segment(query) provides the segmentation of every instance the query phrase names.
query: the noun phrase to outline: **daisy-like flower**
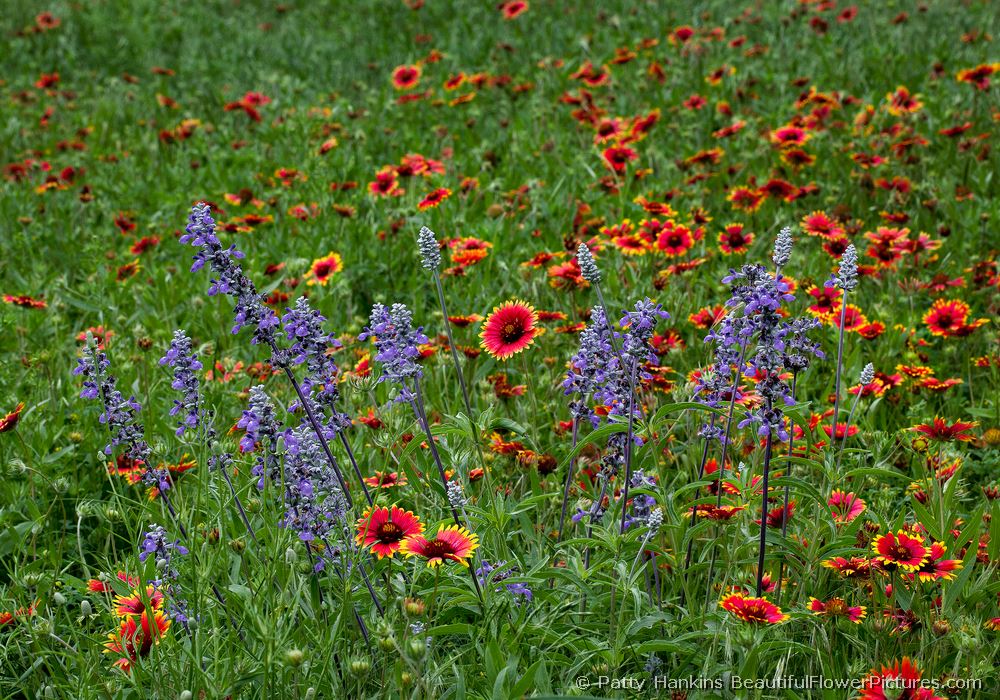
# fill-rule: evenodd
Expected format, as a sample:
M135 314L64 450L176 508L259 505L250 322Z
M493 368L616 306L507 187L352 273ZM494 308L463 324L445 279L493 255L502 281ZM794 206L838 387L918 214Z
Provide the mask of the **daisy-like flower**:
M114 598L113 613L119 617L143 614L147 609L144 599L149 602L149 608L155 611L163 610L164 594L150 584L146 589L144 597L137 588L126 596L119 595Z
M392 76L393 87L398 90L406 90L415 87L419 82L422 71L419 65L402 65L393 70Z
M639 154L632 148L625 146L613 146L606 149L602 152L602 156L606 164L616 173L624 173L629 162L636 160Z
M400 551L407 556L420 556L427 560L427 566L433 567L441 564L448 560L456 562L468 568L468 559L472 556L472 552L479 547L477 535L460 526L453 525L449 527L441 527L434 539L429 540L421 535L415 535L404 540Z
M868 676L862 679L861 690L858 700L889 700L893 698L900 700L945 700L945 698L935 695L932 689L921 686L921 671L908 657L904 657L902 662L896 661L890 666L882 666L881 670L872 669Z
M532 306L522 301L515 299L506 302L494 309L484 322L480 336L482 340L481 345L493 358L500 360L506 360L530 346L534 339L542 331L537 326L538 318L537 313Z
M356 539L358 544L371 549L379 559L392 556L401 549L404 540L410 537L420 535L423 531L423 525L413 513L394 506L388 507L378 507L367 509L357 523L358 532Z
M668 219L657 232L654 245L655 249L667 257L683 256L693 247L695 241L692 232L687 226L676 224ZM643 229L647 223L643 221Z
M139 615L130 615L121 619L118 633L109 633L109 641L105 643L105 653L115 653L123 655L113 664L124 672L129 673L134 662L147 656L154 644L158 644L171 625L171 620L160 610L151 614L145 610Z
M365 478L364 481L367 485L373 488L389 488L406 485L407 481L405 476L396 472L384 472L376 471L374 476Z
M19 421L21 412L24 408L25 404L21 402L16 405L14 409L0 418L0 433L8 432L15 428Z
M979 422L966 422L958 421L949 425L943 418L935 417L930 424L920 424L912 427L911 430L921 433L931 440L943 442L956 441L968 442L975 438L967 432L977 426Z
M811 134L799 127L791 126L783 126L771 132L770 136L772 143L782 148L800 146L807 142L811 138Z
M966 324L970 311L969 305L960 300L953 300L937 299L922 319L932 335L939 337L966 337L978 328L987 323L988 319L978 319Z
M441 187L434 190L428 194L418 203L417 207L421 211L436 207L448 198L452 193L450 189Z
M503 15L506 20L513 20L528 10L529 8L528 2L524 0L510 0L504 3L500 8Z
M725 227L718 237L720 248L724 254L740 254L748 251L755 238L754 234L750 232L746 232L743 224L730 224Z
M915 572L915 576L922 581L952 580L956 573L963 565L962 560L945 559L946 545L941 542L933 542L929 548L929 554L921 567Z
M989 64L981 64L975 67L958 71L956 78L959 82L966 82L974 86L979 90L984 91L990 87L990 80L991 76L1000 71L1000 62Z
M851 522L864 512L866 508L865 501L859 498L853 493L848 493L838 490L834 490L828 500L828 504L832 509L834 521L838 524L846 524Z
M913 572L921 568L930 553L921 536L917 534L909 533L902 529L895 533L889 532L876 539L872 545L876 560L880 562L882 567L888 570L901 569L908 572Z
M317 259L313 261L308 272L306 274L307 284L325 286L332 277L343 269L343 264L341 256L337 253L331 252L325 256Z
M763 597L749 597L742 593L735 593L724 598L720 602L720 606L744 622L756 624L778 624L788 620L790 616L782 612L780 608Z
M845 234L844 228L838 222L822 211L816 211L804 216L800 223L802 230L809 235L817 236L831 240L842 238Z
M835 617L846 617L852 622L859 624L866 615L866 606L848 606L843 599L835 597L824 602L810 596L808 608L811 612L818 616Z
M870 577L873 564L871 561L863 557L853 557L849 558L841 557L834 557L834 558L822 561L822 565L837 572L847 579L861 579Z

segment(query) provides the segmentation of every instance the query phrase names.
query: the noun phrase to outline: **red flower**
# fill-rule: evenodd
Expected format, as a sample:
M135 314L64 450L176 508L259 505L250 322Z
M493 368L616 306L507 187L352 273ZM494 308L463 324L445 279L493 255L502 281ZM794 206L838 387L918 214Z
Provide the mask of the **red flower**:
M909 429L926 435L929 439L937 441L946 442L954 440L961 441L972 441L974 437L967 432L977 426L979 422L967 422L957 421L950 425L942 418L936 416L930 424L922 424L914 426Z
M607 165L616 173L624 173L628 163L638 158L638 153L633 149L626 146L613 146L606 149L602 152L602 156Z
M809 610L818 616L838 617L846 617L852 622L859 624L866 615L866 608L863 606L848 606L844 600L840 598L832 598L825 602L819 600L810 596L808 607Z
M865 502L853 493L847 493L835 489L828 500L828 504L833 512L834 521L839 524L845 524L849 523L858 517L866 508Z
M514 19L528 10L530 5L524 0L511 0L501 5L501 11L507 21Z
M901 529L895 534L890 532L877 538L872 545L875 555L875 559L881 563L882 567L888 570L899 569L912 572L920 568L929 554L929 550L925 547L923 538L919 535L909 533Z
M862 681L861 694L858 700L887 700L891 698L911 700L946 700L938 696L929 688L921 687L921 671L911 661L908 657L904 657L901 663L897 661L891 666L883 666L880 671L873 669Z
M744 232L744 224L728 224L718 236L718 239L722 252L726 254L739 254L747 252L755 237L753 233Z
M782 612L780 608L764 598L748 597L741 593L736 593L723 598L720 602L720 606L743 621L755 624L778 624L788 620L790 616Z
M415 87L419 82L422 71L419 65L403 65L398 67L393 71L392 76L393 87L398 90L406 90Z
M379 559L392 556L399 551L407 538L420 535L423 531L423 525L413 513L393 505L391 508L383 507L368 508L357 522L357 543L371 549Z
M390 488L405 485L407 482L405 477L397 472L384 472L376 471L374 476L363 479L367 485L373 488Z
M968 335L978 327L987 323L987 319L979 319L970 324L965 324L971 309L964 301L938 299L933 304L931 308L923 317L923 322L934 336L943 337L963 337Z
M468 559L472 556L472 552L478 547L478 536L470 532L464 527L454 526L446 527L442 526L433 540L429 540L421 535L415 535L405 540L400 551L407 556L420 556L426 559L428 567L433 567L441 564L448 560L456 562L468 568Z
M971 84L979 90L986 91L990 86L990 77L994 74L1000 72L1000 63L993 63L991 64L982 64L973 68L960 70L956 77L959 82L966 82Z
M481 345L494 359L505 360L529 347L535 338L541 331L536 325L538 320L536 311L531 305L516 299L496 307L483 324L481 335Z
M151 585L147 585L144 596L139 590L134 590L127 596L116 595L113 606L113 613L119 617L124 617L132 615L141 615L147 610L146 601L152 611L158 611L162 609L164 600L164 594Z
M25 308L42 309L47 308L47 303L42 299L36 299L27 295L16 295L4 294L3 297L4 302Z
M343 269L343 264L341 256L335 252L331 252L327 256L319 258L313 261L308 272L306 273L307 285L318 285L325 286L332 276Z
M171 622L162 611L155 611L151 616L148 610L143 610L140 616L130 615L121 620L118 633L109 634L109 641L105 643L105 653L111 652L124 655L113 664L128 674L133 664L138 658L146 657L154 644L158 644L160 640L170 627Z
M24 408L25 404L21 402L16 405L13 411L9 412L0 419L0 433L8 432L15 428L19 421L21 412Z
M437 188L424 197L417 205L419 210L423 211L427 209L436 207L449 197L452 193L450 189L446 188Z
M800 223L802 230L808 234L821 237L832 240L844 237L845 231L841 225L822 211L815 211L803 218Z

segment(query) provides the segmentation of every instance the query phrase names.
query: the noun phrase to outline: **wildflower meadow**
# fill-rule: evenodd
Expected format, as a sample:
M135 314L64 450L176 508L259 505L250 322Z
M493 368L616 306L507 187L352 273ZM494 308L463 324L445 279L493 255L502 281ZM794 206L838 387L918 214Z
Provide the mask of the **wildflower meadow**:
M736 698L1000 698L1000 158L1000 8L990 0L703 2L206 0L202 2L9 0L0 19L0 698Z

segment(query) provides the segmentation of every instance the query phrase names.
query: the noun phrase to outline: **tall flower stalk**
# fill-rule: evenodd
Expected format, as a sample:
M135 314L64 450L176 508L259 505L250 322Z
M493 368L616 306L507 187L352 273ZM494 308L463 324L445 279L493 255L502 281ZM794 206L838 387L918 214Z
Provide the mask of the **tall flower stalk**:
M859 387L851 406L841 442L838 450L835 471L839 472L839 470L849 431L855 412L866 387L874 381L875 375L874 367L872 363L867 363L860 373L859 380ZM836 441L836 432L831 438L832 442Z
M835 445L838 425L840 402L840 387L841 381L845 327L848 293L858 287L858 258L856 249L853 244L849 244L841 257L838 273L833 275L824 285L828 288L836 287L841 290L841 302L837 357L835 373L833 427L830 444Z
M449 482L428 421L420 381L424 373L417 361L420 356L418 345L426 343L427 339L421 327L414 328L411 313L405 305L397 303L388 308L379 302L372 307L368 325L359 336L359 340L371 339L376 347L375 361L381 364L382 371L376 383L391 382L399 392L393 401L409 403L419 424L423 430L445 492L449 493ZM449 501L449 507L455 524L460 527L467 527L456 506ZM473 583L480 598L482 593L478 579L470 567Z
M453 335L440 274L441 256L440 246L433 231L424 225L419 231L418 244L422 267L430 272L434 281L453 364L460 383L464 405L472 433L472 438L483 474L487 492L493 494L489 470L484 458L479 432L458 351Z

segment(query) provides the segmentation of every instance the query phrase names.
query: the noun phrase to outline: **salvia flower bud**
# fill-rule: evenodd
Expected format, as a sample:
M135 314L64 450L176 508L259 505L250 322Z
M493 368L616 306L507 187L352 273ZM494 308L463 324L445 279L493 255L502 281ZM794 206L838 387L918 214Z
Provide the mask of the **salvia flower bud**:
M596 284L601 281L601 273L589 248L585 243L580 243L577 253L577 261L580 267L582 275L589 282Z
M440 247L433 231L424 225L420 230L418 236L418 245L421 258L421 263L424 268L428 270L435 270L439 268L441 263L441 256Z
M777 268L782 268L789 262L793 243L792 235L792 231L790 227L783 227L779 232L775 242L773 258L772 259Z

